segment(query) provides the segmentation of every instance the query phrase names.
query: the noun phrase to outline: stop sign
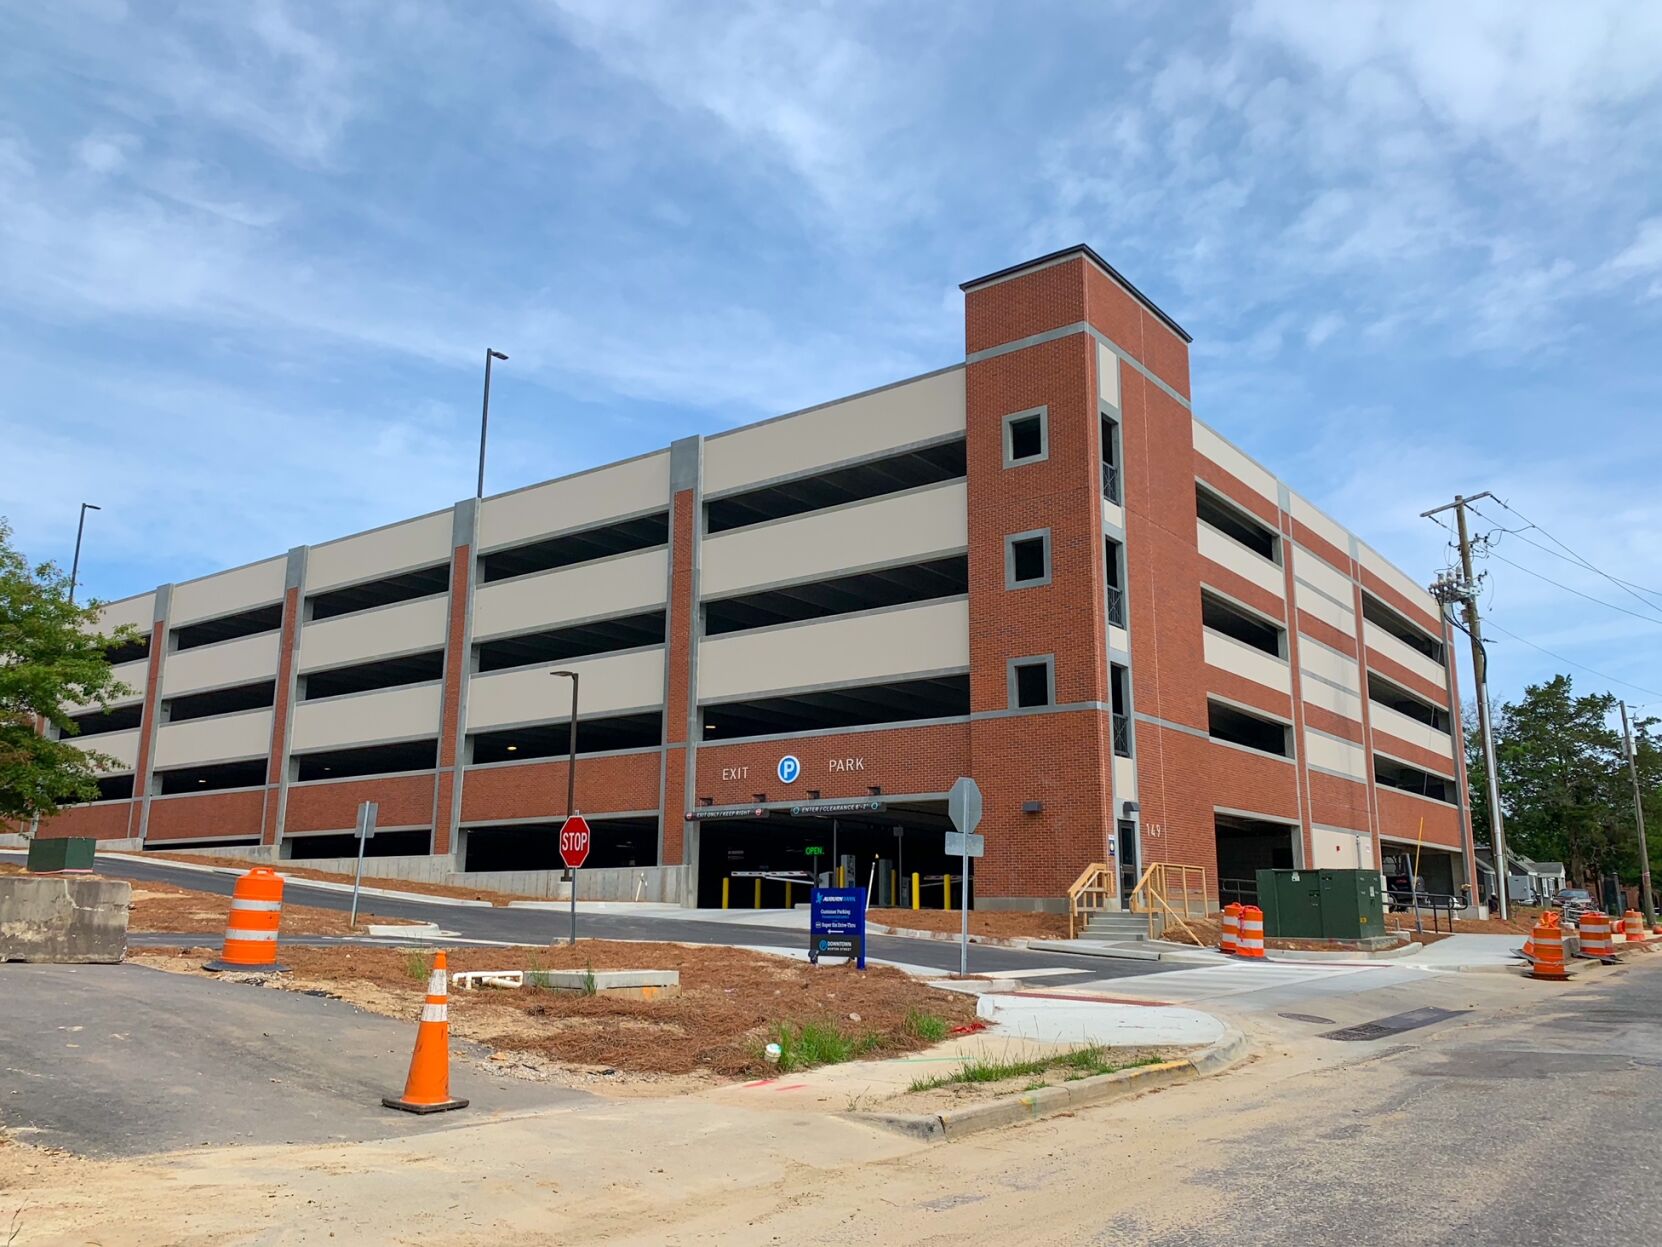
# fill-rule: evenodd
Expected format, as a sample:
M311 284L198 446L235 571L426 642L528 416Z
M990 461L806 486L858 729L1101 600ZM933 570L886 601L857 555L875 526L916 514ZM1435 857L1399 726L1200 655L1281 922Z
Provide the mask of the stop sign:
M591 830L585 819L579 814L572 814L561 827L559 842L559 850L565 866L571 869L581 868L588 857L591 845Z

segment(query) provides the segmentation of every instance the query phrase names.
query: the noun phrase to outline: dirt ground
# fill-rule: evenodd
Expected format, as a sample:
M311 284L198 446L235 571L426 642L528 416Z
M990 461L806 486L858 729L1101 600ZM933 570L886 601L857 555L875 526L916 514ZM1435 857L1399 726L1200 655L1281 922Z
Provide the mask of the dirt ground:
M502 969L674 969L680 973L681 993L674 998L642 1001L538 989L451 991L449 1015L453 1034L493 1047L505 1065L529 1055L533 1071L547 1073L552 1064L597 1068L650 1077L697 1075L709 1080L775 1072L762 1051L781 1024L831 1026L857 1046L861 1056L878 1057L919 1050L930 1042L907 1027L909 1014L928 1014L954 1027L975 1020L974 999L928 986L892 967L822 967L743 949L641 942L583 941L576 948L458 949L448 953L450 971ZM359 947L289 948L281 953L292 972L269 983L281 989L326 992L373 1012L412 1021L419 1014L430 956L426 951ZM163 969L199 974L196 957L179 950L156 950L130 959Z
M971 934L998 937L1026 937L1050 939L1067 939L1067 914L972 911L969 916ZM867 913L867 921L910 930L940 931L956 933L961 929L961 915L959 910L887 908L870 908Z

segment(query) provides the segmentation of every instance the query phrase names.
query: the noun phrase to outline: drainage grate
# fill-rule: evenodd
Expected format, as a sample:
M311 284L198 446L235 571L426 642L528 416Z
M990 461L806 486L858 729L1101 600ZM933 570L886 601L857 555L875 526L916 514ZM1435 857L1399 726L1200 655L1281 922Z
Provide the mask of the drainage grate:
M1333 1019L1317 1015L1291 1012L1284 1012L1277 1015L1283 1019L1316 1024L1333 1025Z
M1321 1037L1339 1041L1371 1041L1434 1024L1469 1011L1465 1010L1449 1010L1436 1007L1426 1007L1405 1012L1369 1022L1325 1032Z

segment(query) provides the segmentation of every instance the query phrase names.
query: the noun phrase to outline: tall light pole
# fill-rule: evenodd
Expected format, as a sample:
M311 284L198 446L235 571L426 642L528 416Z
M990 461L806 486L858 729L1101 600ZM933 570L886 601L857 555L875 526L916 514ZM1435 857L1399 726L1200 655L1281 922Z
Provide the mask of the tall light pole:
M485 369L480 438L476 498L482 498L484 485L489 403L493 360L507 361L509 357L504 353L487 347L485 359Z
M78 581L78 570L80 559L86 514L88 510L102 510L97 504L81 503L69 590L69 601L73 605Z
M575 781L577 761L577 738L579 691L580 677L578 672L562 669L551 672L554 677L569 678L571 682L571 703L568 736L568 775L566 813L567 820L576 812L575 801ZM571 929L570 941L573 946L576 941L576 897L577 875L574 869L571 873Z

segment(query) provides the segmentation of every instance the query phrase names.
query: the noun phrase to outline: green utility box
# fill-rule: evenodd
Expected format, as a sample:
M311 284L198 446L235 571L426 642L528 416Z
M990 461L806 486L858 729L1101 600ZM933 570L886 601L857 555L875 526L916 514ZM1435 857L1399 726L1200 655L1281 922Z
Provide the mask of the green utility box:
M94 838L70 838L34 839L30 841L27 860L27 870L36 873L44 873L71 870L89 871L93 868L96 845Z
M1380 876L1375 870L1285 870L1265 869L1257 871L1258 903L1264 913L1265 936L1280 938L1353 940L1386 935Z

